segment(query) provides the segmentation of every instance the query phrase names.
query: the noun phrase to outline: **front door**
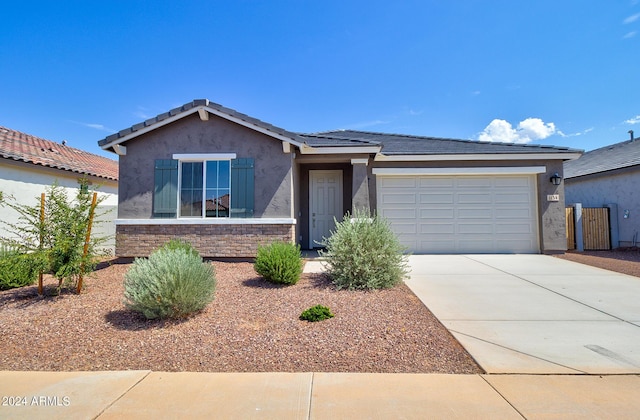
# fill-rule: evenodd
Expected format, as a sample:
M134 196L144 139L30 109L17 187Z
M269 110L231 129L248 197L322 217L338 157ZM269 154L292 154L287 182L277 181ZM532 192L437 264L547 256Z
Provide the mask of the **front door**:
M341 170L309 170L310 188L310 201L309 206L310 212L309 216L310 236L309 249L321 247L321 243L325 237L329 237L331 232L335 227L335 223L334 218L341 222L343 215L343 183Z

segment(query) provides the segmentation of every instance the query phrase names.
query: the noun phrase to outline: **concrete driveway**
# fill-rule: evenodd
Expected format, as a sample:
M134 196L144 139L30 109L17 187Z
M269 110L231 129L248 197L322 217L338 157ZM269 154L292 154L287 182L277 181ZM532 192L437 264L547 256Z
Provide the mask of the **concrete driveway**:
M578 373L603 374L640 373L640 278L617 273L543 255L416 255L410 257L411 278L405 282L443 324L448 328L487 373L574 374Z

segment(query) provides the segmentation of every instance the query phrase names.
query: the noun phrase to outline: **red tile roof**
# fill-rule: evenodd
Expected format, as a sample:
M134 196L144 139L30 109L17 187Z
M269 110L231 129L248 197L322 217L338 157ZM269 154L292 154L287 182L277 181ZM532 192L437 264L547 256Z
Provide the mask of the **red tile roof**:
M34 164L42 166L118 181L118 162L114 160L61 144L0 126L0 157Z

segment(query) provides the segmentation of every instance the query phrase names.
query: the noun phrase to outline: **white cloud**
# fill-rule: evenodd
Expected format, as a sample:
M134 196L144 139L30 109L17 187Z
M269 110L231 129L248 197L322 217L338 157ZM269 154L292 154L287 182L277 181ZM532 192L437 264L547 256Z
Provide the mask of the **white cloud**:
M370 121L365 121L357 123L356 123L346 126L350 129L352 129L357 130L380 125L389 124L390 122L391 121L379 120L372 120Z
M478 140L483 141L513 143L524 144L532 141L544 139L558 132L554 123L546 123L538 118L527 118L519 123L515 128L507 121L499 119L495 119L478 135Z
M625 123L633 125L640 123L640 115L638 115L634 117L627 120L625 120Z
M635 37L637 35L637 31L633 31L626 33L623 37L623 39L627 39Z
M116 131L112 129L107 127L102 124L92 123L87 123L75 121L71 121L72 123L80 125L89 128L107 132L112 133Z
M632 23L639 19L640 17L640 13L638 13L633 15L632 15L624 19L623 23L626 24Z

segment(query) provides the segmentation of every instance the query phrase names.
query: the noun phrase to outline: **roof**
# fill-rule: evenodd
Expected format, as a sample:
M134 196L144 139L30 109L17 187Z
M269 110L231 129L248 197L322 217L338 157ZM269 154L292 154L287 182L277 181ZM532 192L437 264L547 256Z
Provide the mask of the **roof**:
M505 159L518 155L530 154L539 157L541 153L546 157L554 159L573 159L580 155L582 151L565 147L486 142L395 134L379 133L350 130L344 130L305 134L288 131L205 99L198 99L118 132L99 141L99 147L120 154L126 154L124 143L138 136L198 112L201 119L207 120L210 114L216 115L297 146L302 154L327 154L338 153L342 154L375 153L377 159L393 159L395 155L401 158L415 156L444 155L448 156L463 155L469 156L502 154ZM524 156L515 158L527 158Z
M0 157L56 169L118 181L118 162L114 160L55 142L0 126Z
M629 140L600 148L588 152L578 159L564 163L564 174L565 178L573 178L586 175L605 172L618 169L640 165L640 138L633 140Z
M98 145L106 150L115 151L114 146L125 142L132 138L177 120L193 114L202 110L232 121L236 122L264 133L292 143L298 145L304 141L299 138L298 134L288 131L218 104L212 102L207 99L197 99L147 120L122 130L99 141ZM207 114L204 118L208 118Z
M380 133L350 130L340 130L311 134L300 135L312 146L322 146L335 143L352 146L357 143L371 145L382 145L382 155L430 155L481 154L514 154L565 153L570 154L581 153L582 151L565 147L537 145L489 142L444 138L417 136L412 135Z

